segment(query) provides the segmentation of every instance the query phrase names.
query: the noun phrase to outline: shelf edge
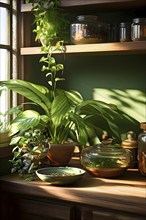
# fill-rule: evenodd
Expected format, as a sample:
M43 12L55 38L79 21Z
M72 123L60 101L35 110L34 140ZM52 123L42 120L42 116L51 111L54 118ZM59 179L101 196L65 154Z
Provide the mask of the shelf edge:
M109 43L91 44L73 45L69 45L65 46L65 53L69 54L78 53L95 53L120 52L135 52L146 53L146 41L141 41L137 42L125 42L121 43L119 42L113 43ZM32 55L39 54L43 54L45 53L41 52L41 47L25 47L20 49L22 50L20 51L21 55ZM55 53L57 54L62 53L57 51Z

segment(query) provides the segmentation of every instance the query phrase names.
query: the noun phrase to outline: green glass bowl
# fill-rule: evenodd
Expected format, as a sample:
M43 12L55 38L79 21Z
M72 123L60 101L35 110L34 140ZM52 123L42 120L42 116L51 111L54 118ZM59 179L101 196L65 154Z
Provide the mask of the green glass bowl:
M36 175L43 181L48 182L53 185L65 185L72 184L78 181L83 177L86 172L85 170L79 168L73 167L46 167L48 168L43 168L36 170Z

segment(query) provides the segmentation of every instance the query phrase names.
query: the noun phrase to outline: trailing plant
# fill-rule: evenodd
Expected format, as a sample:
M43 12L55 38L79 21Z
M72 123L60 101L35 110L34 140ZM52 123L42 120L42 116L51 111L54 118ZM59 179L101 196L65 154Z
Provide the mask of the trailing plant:
M44 46L42 49L43 51L48 52L45 50L49 50L51 46L54 46L54 43L63 40L64 43L69 43L69 29L70 25L68 13L63 9L59 7L60 5L60 0L33 0L32 9L34 16L34 21L35 27L32 31L36 33L36 39L37 41L41 41ZM28 0L26 0L26 4L27 3L31 2Z
M30 129L24 132L20 132L18 136L17 137L17 144L13 149L13 159L9 161L13 164L13 166L11 172L14 173L14 172L18 172L20 176L21 176L26 173L29 174L34 174L34 170L38 169L42 164L42 162L46 156L46 154L48 150L48 139L47 134L44 130L34 129ZM11 141L11 144L15 144L16 140L16 138ZM29 176L27 176L27 178L31 178L31 175Z
M59 52L64 54L65 50L64 44L69 42L69 33L70 25L68 13L64 10L59 7L60 3L60 0L33 0L32 9L34 16L34 23L35 27L32 31L36 33L36 36L35 40L41 42L42 46L41 45L41 50L47 55L42 56L40 60L41 63L43 63L42 70L43 73L44 71L47 78L48 76L48 83L50 87L51 91L51 99L53 100L54 96L55 96L54 92L56 88L56 83L59 81L64 80L63 76L64 66L62 63L58 63L56 59L53 56L54 52ZM28 3L31 1L27 0L24 2Z

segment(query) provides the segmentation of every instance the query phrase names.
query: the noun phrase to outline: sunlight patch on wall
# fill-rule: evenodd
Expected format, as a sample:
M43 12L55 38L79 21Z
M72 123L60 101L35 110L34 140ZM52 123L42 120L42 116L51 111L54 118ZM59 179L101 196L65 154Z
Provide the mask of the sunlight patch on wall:
M139 90L128 89L126 90L108 89L104 89L94 88L93 93L93 99L115 104L120 109L140 122L145 121L146 121L146 93L143 92Z

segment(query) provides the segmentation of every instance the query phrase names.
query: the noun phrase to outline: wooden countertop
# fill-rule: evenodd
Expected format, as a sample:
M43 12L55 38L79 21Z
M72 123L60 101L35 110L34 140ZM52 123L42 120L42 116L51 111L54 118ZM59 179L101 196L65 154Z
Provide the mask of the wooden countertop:
M114 179L98 178L92 175L87 172L86 174L80 181L73 185L63 186L53 186L36 178L32 183L22 179L15 174L6 175L0 177L0 190L30 196L48 198L72 202L80 204L84 204L106 208L114 209L115 210L126 211L143 215L146 215L146 178L139 173L137 169L128 169L123 175L119 177Z

